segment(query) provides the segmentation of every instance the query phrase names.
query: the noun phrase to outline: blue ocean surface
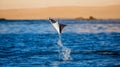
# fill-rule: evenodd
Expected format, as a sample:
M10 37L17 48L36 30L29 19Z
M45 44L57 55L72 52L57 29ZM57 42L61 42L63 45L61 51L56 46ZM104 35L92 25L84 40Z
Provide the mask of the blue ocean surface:
M67 25L63 30L61 37L61 39L59 38L57 33L55 29L53 27L48 20L2 20L4 21L0 21L0 67L120 67L120 20L59 20L59 23L62 23Z

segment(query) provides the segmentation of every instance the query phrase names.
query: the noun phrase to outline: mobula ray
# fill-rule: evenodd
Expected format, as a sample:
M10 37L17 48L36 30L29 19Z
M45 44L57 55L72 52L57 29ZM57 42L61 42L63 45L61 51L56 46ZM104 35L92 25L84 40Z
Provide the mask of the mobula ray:
M60 24L56 21L53 19L49 18L49 20L58 33L60 35L61 34L63 29L66 25L64 24Z

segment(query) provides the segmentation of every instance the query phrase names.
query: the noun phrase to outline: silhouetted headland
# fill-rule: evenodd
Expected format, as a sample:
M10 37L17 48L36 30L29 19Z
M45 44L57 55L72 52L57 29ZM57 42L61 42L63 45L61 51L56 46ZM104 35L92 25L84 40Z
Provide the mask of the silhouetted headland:
M88 16L90 17L88 18L78 17L74 19L76 20L99 20L92 16Z
M7 19L3 18L0 18L0 21L5 21Z

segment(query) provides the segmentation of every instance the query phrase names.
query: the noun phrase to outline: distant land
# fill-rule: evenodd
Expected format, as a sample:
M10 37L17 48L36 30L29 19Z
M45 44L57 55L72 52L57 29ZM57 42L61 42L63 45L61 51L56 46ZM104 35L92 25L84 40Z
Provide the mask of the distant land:
M114 6L98 7L87 7L73 6L55 7L39 8L32 8L26 9L28 8L24 9L0 9L0 18L11 19L46 19L50 17L57 18L70 19L74 19L89 18L91 16L95 17L93 18L102 19L120 19L120 5L114 5Z

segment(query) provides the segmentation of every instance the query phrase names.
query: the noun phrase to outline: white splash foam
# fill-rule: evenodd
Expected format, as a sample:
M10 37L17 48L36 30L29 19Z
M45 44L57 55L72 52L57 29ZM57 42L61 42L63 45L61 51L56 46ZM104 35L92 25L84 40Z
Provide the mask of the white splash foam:
M71 55L70 57L71 49L68 48L64 46L63 45L61 40L61 36L58 40L58 44L60 47L61 48L59 52L59 59L61 59L65 61L70 60L72 60Z

